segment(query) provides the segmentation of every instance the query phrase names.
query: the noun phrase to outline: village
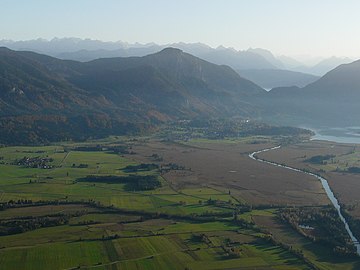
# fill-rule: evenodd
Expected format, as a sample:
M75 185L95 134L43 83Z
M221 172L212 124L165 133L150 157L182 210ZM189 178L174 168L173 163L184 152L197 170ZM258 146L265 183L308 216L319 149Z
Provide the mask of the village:
M18 160L16 160L14 165L22 166L28 168L33 168L48 169L52 169L53 167L53 165L49 165L49 163L53 162L53 159L51 158L45 157L41 157L37 156L39 157L23 157L22 159Z

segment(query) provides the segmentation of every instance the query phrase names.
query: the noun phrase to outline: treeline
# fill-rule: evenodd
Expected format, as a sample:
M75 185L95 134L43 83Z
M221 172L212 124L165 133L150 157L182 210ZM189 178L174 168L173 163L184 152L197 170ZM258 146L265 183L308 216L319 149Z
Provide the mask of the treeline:
M238 119L213 119L211 120L195 120L183 123L184 126L188 125L189 127L206 129L213 132L219 132L223 133L223 135L231 137L234 136L263 135L285 135L283 136L292 135L298 135L302 134L307 135L313 135L312 131L300 128L283 126L275 126L255 121L250 120Z
M138 165L130 165L126 166L123 170L125 172L133 172L146 171L150 171L159 169L159 165L153 163L149 164L142 163Z
M43 217L29 217L17 219L7 220L0 220L0 236L15 234L24 233L24 232L34 230L45 227L50 227L63 225L68 223L70 217L63 215L58 216L54 216L50 217L49 216Z
M355 173L356 174L360 173L360 167L349 167L347 170L347 172L351 173Z
M279 246L284 249L291 253L293 255L305 262L312 270L320 270L320 268L316 266L313 262L306 257L301 249L296 249L292 247L294 246L289 245L275 239L273 235L266 233L266 237L264 239L271 243L271 244Z
M347 173L356 174L360 174L360 167L352 166L347 168L341 169L338 167L336 168L335 172Z
M90 175L79 179L76 181L81 182L103 183L112 184L125 184L125 190L130 191L136 191L153 190L161 186L161 182L159 180L157 176L151 175L142 176L142 175L117 176L112 175L104 176L100 176Z
M341 205L343 206L341 207L343 216L344 216L348 223L350 228L354 235L357 240L360 240L360 220L354 217L350 214L349 213L349 209L350 211L352 207L346 207L345 205Z
M74 140L75 141L84 141L90 139L102 138L111 135L128 135L139 134L150 128L150 125L145 123L125 122L119 118L111 117L106 114L98 114L80 115L76 116L54 115L31 115L0 117L0 143L6 145L38 145L47 144L51 142Z
M18 234L34 230L41 228L59 226L69 224L69 220L73 217L78 217L86 214L88 212L84 210L79 210L70 214L68 213L57 213L49 214L41 216L33 216L30 211L29 214L25 216L0 219L0 236ZM84 202L53 201L40 201L34 202L31 200L9 200L8 202L0 204L0 211L5 211L12 208L23 208L40 206L55 205L62 205L77 204L82 206L85 205L94 205L90 202Z
M318 155L314 156L310 158L305 160L305 162L311 163L314 164L320 164L318 165L326 164L327 161L331 159L335 158L335 155Z
M72 151L94 152L105 152L113 154L134 154L133 150L132 152L131 150L131 146L123 145L114 145L108 146L110 145L103 145L98 144L94 145L87 145L79 146L71 148Z
M326 207L323 208L319 207L307 208L309 207L301 207L297 208L289 208L279 209L279 218L283 221L290 224L291 226L301 234L315 242L323 244L332 248L335 253L340 255L354 255L356 251L354 246L346 230L344 225L340 219L337 212L334 208Z
M49 113L49 114L36 115L0 116L0 143L6 145L34 145L47 144L51 142L66 141L85 141L89 139L97 139L106 137L110 135L137 135L146 132L151 132L160 129L159 123L153 122L141 122L131 119L124 121L121 115L102 113L59 115ZM257 135L272 136L308 136L313 135L311 131L299 128L291 127L279 127L253 121L234 119L222 119L208 120L205 119L201 120L181 121L170 123L162 128L160 133L168 140L179 139L203 138L214 139L222 139L228 137L241 137ZM128 154L132 152L120 147L109 149L109 152ZM83 148L79 147L78 151L100 151L99 148Z
M175 170L186 170L185 166L174 163L169 163L167 164L162 164L160 168L160 172L163 173L170 172L168 171ZM191 170L190 167L188 170L192 171Z
M170 123L162 129L161 136L168 140L187 140L196 138L217 139L232 138L252 136L281 136L291 138L293 140L303 136L309 137L314 133L309 130L294 127L274 126L259 122L250 120L242 119L226 118L228 119L207 119L185 120Z

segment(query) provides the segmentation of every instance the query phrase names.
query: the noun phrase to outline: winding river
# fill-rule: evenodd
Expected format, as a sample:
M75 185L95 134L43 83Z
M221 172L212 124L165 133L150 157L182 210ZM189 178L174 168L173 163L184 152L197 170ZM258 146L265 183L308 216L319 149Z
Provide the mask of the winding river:
M256 151L250 154L249 155L250 158L256 161L266 163L275 166L287 169L293 171L306 174L314 177L318 179L321 183L328 197L335 208L337 210L339 217L344 224L347 232L357 250L357 254L360 255L360 244L352 232L345 218L341 212L341 208L338 201L335 196L329 185L327 180L324 178L314 173L309 172L292 167L269 161L259 158L256 155L260 153L266 152L278 149L282 146L276 146L276 147L264 149L262 150Z

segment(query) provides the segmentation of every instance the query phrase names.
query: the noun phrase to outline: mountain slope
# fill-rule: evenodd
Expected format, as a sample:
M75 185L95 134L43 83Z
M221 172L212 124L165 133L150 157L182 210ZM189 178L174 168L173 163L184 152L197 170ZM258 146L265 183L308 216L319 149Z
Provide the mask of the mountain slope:
M59 110L70 111L73 109L81 107L87 102L93 106L96 106L96 99L90 99L86 97L86 93L80 89L76 88L59 75L46 68L44 62L53 58L41 55L41 62L31 55L37 55L33 53L18 53L5 48L0 48L0 100L1 98L0 111L1 115L13 115L30 112L34 113L39 111L50 112Z
M307 85L316 81L319 77L305 73L295 72L287 70L276 69L266 69L264 70L243 70L237 71L241 76L250 80L254 82L260 86L266 89L270 89L278 87L294 86L303 87Z
M241 51L221 46L215 49L205 44L199 43L187 43L181 42L168 45L160 45L152 43L143 45L139 44L130 44L123 42L105 42L94 40L84 40L76 38L65 38L61 39L24 41L15 42L0 40L0 44L6 44L16 49L20 49L27 48L31 50L45 53L58 58L86 62L102 58L131 57L135 56L140 57L155 53L167 47L173 47L213 63L221 65L227 65L236 70L272 70L284 69L283 59L274 56L270 51L258 48ZM303 86L311 82L310 75L305 75L304 80L293 74L285 73L279 78L279 73L257 72L255 76L257 82L262 82L262 86L269 88L294 85L299 86ZM291 68L301 67L303 64L295 62ZM254 78L249 76L248 78Z
M4 129L10 126L15 130L27 130L34 137L40 137L49 132L47 126L51 126L66 138L76 137L81 134L79 129L75 137L72 130L77 123L86 130L89 136L126 132L172 119L237 115L248 116L256 112L256 108L248 103L247 99L255 95L263 95L266 91L240 76L229 67L212 64L176 49L168 48L156 54L140 57L100 59L84 63L72 61L66 61L30 52L16 52L1 47L0 52L0 124ZM35 124L42 127L36 131L30 127ZM2 133L0 140L9 135ZM55 139L61 139L60 135Z
M136 89L136 98L144 98L144 103L154 105L160 112L164 111L168 114L179 117L186 117L204 113L209 114L244 112L248 109L236 105L235 101L239 102L245 97L262 93L265 91L248 80L242 78L229 67L215 65L183 52L179 49L167 48L158 53L142 57L102 59L95 60L76 67L79 75L72 76L67 79L80 88L85 88L92 92L101 93L106 96L110 94L113 101L118 97L132 99L127 93ZM170 98L165 102L161 98ZM141 81L139 86L139 77Z
M341 65L328 73L315 82L303 88L281 88L273 89L265 99L259 98L259 103L267 112L262 115L272 115L272 117L265 117L271 121L275 121L288 124L295 124L325 126L337 127L342 126L360 126L360 112L359 108L360 100L360 60L349 64Z
M281 60L277 58L269 51L261 48L257 48L253 49L254 48L250 48L246 51L250 52L255 53L262 56L270 63L277 68L282 69L286 68L284 66L284 65Z
M254 52L246 51L238 51L220 46L219 48L215 49L200 43L183 43L183 42L165 45L160 45L152 43L148 44L129 44L125 42L105 42L96 40L73 38L55 38L49 41L42 39L22 41L0 40L0 46L5 46L15 50L28 50L46 54L58 58L85 62L101 58L120 57L143 56L157 52L167 47L174 47L213 63L218 64L224 64L236 69L249 69L258 68L263 69L277 67L267 61L265 57Z
M303 91L309 94L316 89L315 93L318 95L326 94L325 99L332 98L342 98L350 100L357 99L360 97L360 60L347 64L343 64L334 69L326 74L316 82L310 85Z
M233 49L222 47L216 49L209 52L198 55L201 58L213 63L218 64L224 64L229 66L236 70L249 69L274 69L278 68L269 62L262 56L256 53L248 51L237 51Z
M331 57L321 61L317 64L313 66L309 67L305 66L299 66L291 69L295 71L302 72L312 74L319 76L323 76L324 75L328 72L332 70L340 65L350 63L353 61L349 58Z

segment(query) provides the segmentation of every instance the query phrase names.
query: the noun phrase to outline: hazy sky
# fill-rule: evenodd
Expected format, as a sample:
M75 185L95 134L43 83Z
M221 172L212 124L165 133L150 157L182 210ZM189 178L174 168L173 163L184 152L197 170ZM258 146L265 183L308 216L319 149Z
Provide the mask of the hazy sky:
M39 38L50 39L54 37L74 37L98 39L108 41L123 40L131 43L136 42L144 43L153 42L163 44L177 42L202 42L214 47L221 45L238 49L246 49L250 47L259 47L269 49L278 55L285 54L294 56L304 54L316 56L329 56L334 55L356 57L360 57L360 0L0 0L0 39L21 40Z

